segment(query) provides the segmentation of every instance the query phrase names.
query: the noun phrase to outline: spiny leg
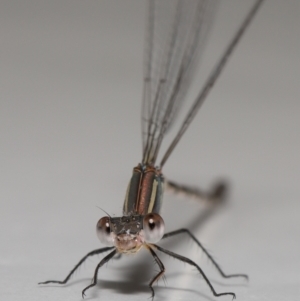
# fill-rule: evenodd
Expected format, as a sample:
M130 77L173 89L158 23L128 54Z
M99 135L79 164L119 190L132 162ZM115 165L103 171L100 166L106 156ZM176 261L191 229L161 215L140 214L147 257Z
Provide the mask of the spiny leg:
M148 245L144 246L149 250L151 254L154 258L160 269L160 272L153 278L149 284L149 286L152 292L152 300L154 299L155 293L153 287L153 283L159 280L160 277L162 277L165 271L165 268L163 264L157 255L152 248Z
M193 240L202 250L213 264L217 270L218 270L222 277L226 278L241 277L246 278L248 281L248 275L244 274L230 274L228 275L224 273L218 264L204 247L200 242L188 229L183 228L178 230L170 232L165 234L162 239L181 234L186 234L190 236Z
M176 194L182 193L188 197L194 197L201 200L207 200L209 203L213 204L217 204L225 201L226 197L228 193L228 185L226 182L222 181L216 183L212 188L210 192L205 192L199 188L193 187L187 185L183 185L176 183L172 181L166 181L166 189L175 193Z
M115 247L104 247L106 248L97 249L90 252L80 260L76 266L74 267L63 281L51 280L49 280L44 282L40 282L37 284L45 284L52 283L63 284L67 283L69 279L70 279L73 274L86 259L91 256L99 254L105 252L114 248Z
M234 299L236 298L235 293L231 292L219 293L217 293L209 280L201 268L194 262L188 258L172 252L161 247L157 245L153 244L150 245L154 247L164 253L173 257L174 258L186 263L187 263L197 268L197 269L204 279L207 284L210 288L214 296L218 297L226 295L231 295L233 298Z
M95 270L93 279L91 284L85 288L82 292L82 297L83 299L85 295L85 291L92 287L96 285L97 281L97 278L98 270L106 263L112 258L114 257L117 252L117 250L115 249L100 261L100 262L97 266Z

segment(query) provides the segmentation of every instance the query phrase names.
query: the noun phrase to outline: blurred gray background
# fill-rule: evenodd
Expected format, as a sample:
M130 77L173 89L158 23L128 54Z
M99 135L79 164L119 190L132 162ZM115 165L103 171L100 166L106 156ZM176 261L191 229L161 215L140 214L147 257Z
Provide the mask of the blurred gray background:
M101 257L90 259L66 287L38 287L37 282L52 279L63 279L82 256L100 246L95 233L96 222L104 213L96 205L117 216L121 214L123 200L132 169L141 159L140 107L142 93L144 28L147 2L135 0L47 0L0 0L0 229L0 300L81 300L81 290L90 283L94 269ZM298 300L300 293L299 285L300 221L300 161L299 79L300 75L300 2L296 0L270 0L265 3L230 60L224 72L193 123L165 166L164 174L173 180L207 188L219 177L226 177L232 185L228 204L205 223L197 226L203 206L179 196L165 196L163 214L168 231L184 226L191 228L199 239L205 244L227 273L244 272L250 275L249 283L239 280L224 281L190 240L179 237L169 247L196 260L208 274L218 292L235 291L239 300ZM147 284L157 268L145 250L134 257L128 256L110 263L99 272L99 285L86 293L89 299L112 300L146 300L150 295ZM213 31L191 94L191 100L253 1L221 1ZM165 256L160 256L167 268L167 285L160 281L156 289L156 300L214 300L209 289L195 270ZM221 300L231 300L229 295Z

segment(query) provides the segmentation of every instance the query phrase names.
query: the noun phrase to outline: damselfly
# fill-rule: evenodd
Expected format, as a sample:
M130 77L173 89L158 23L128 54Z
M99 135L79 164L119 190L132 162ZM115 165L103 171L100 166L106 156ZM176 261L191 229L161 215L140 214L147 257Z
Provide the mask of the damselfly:
M165 268L155 251L159 251L195 267L204 279L214 296L231 295L234 299L236 295L232 292L217 293L212 284L198 264L188 258L184 257L157 245L160 240L180 234L187 234L202 250L213 264L223 278L240 277L248 278L245 274L225 274L220 267L198 240L188 229L182 229L164 234L164 221L159 214L162 203L164 187L167 186L179 191L201 198L206 197L211 203L219 201L223 198L225 188L223 184L218 184L212 192L206 194L194 189L167 181L162 174L162 169L174 149L195 116L224 67L229 57L264 0L257 0L250 10L207 79L187 114L178 132L162 157L161 161L157 165L157 158L165 135L172 125L183 102L190 83L196 61L203 47L212 22L215 5L215 0L149 0L149 7L145 56L144 90L142 116L143 152L141 163L134 168L132 176L128 186L123 208L123 216L119 217L104 216L99 220L96 227L98 237L107 247L97 249L84 256L63 281L48 280L39 284L57 283L62 284L67 283L76 270L88 257L109 251L108 255L104 257L96 267L92 281L82 292L83 298L88 289L96 285L99 269L112 258L118 254L136 253L143 247L147 249L153 257L160 270L158 274L150 281L149 286L154 299L154 293L153 284L164 274Z

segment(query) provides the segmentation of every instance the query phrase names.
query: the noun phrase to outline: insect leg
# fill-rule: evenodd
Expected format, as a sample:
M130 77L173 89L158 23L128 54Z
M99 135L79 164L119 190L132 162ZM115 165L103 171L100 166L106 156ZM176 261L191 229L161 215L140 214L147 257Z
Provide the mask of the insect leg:
M213 258L200 242L188 229L183 228L181 229L164 234L163 239L173 236L181 234L187 234L202 250L213 264L218 271L222 277L227 278L242 277L247 279L248 281L248 276L245 274L230 274L228 275L223 272L219 265Z
M93 279L91 284L86 287L82 292L82 295L83 299L85 295L85 291L92 287L96 285L97 281L98 270L107 262L112 258L114 257L117 251L116 249L115 249L100 261L100 262L97 266L95 270Z
M201 268L194 262L188 258L172 252L161 247L153 244L151 245L160 251L178 260L189 264L197 268L197 269L202 276L205 281L210 288L214 296L218 297L220 296L227 295L231 295L233 298L234 299L236 298L235 294L232 292L217 293L209 280Z
M97 249L90 252L80 260L76 266L74 267L63 281L51 280L49 280L44 282L40 282L37 284L48 284L50 283L63 284L67 283L76 270L77 270L88 257L99 254L105 252L114 248L115 247L104 247L106 248Z

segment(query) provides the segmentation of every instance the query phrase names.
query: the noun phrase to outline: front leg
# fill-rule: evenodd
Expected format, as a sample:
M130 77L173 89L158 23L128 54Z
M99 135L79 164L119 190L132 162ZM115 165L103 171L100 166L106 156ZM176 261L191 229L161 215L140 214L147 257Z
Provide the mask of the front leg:
M97 277L98 271L102 266L112 258L114 257L117 252L117 251L115 248L114 250L101 260L99 264L97 266L95 270L93 280L91 284L85 288L82 292L82 297L83 299L85 295L85 291L92 287L96 285L97 281Z
M151 288L152 296L151 295L153 301L155 295L153 287L154 282L158 281L160 277L162 277L165 271L165 268L163 264L157 255L151 247L152 246L146 245L145 247L149 250L151 254L154 258L160 269L160 272L153 278L149 284L150 290Z

